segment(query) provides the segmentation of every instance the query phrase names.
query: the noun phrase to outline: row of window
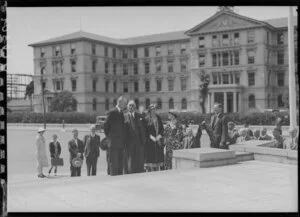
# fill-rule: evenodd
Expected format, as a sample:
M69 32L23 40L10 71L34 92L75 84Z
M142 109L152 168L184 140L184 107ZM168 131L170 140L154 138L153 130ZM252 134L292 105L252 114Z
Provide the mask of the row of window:
M256 106L255 97L254 95L250 95L248 98L248 107L251 108L255 108ZM277 97L277 106L279 107L283 107L285 106L283 98L283 95L281 94L280 93ZM270 99L268 95L268 107L272 107L270 105Z
M181 84L181 91L186 91L187 89L187 79L183 78L181 80L180 78ZM158 92L162 91L162 80L158 79L156 81L156 90L154 91ZM168 91L174 91L174 81L173 79L169 79L168 82ZM140 90L138 81L134 81L136 82L133 82L133 92L139 92ZM129 82L123 82L123 93L128 93L129 91ZM145 92L150 92L150 80L147 80L144 82ZM95 80L93 80L92 88L93 92L97 92L97 81ZM110 83L109 81L105 81L105 92L109 92L109 87ZM117 93L117 83L115 80L113 83L113 92L116 93Z
M174 99L172 98L170 98L168 102L168 109L174 109ZM186 98L183 98L181 101L181 109L187 109L187 102ZM97 111L97 100L95 97L92 102L93 111ZM157 108L158 109L162 109L162 101L159 97L156 102ZM107 112L110 108L110 101L111 100L107 99L105 101L105 109ZM150 99L148 98L146 98L145 103L145 107L148 107L150 104ZM136 107L139 108L139 99L135 99ZM114 107L117 103L117 99L114 99L113 104Z

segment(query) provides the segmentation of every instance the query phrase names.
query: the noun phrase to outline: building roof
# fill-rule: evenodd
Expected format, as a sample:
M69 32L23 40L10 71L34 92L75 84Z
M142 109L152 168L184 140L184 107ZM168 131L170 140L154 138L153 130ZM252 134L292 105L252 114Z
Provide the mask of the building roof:
M28 46L36 46L66 41L70 40L81 39L89 39L108 43L120 45L135 45L151 43L165 42L168 41L184 40L190 38L185 33L185 31L179 31L162 33L133 37L129 38L117 39L96 34L86 32L82 31L78 31L76 32L46 40L31 44ZM280 28L287 27L287 23L288 21L286 17L282 18L271 19L260 21L271 25L276 28ZM293 21L297 26L297 18L296 16L293 17Z

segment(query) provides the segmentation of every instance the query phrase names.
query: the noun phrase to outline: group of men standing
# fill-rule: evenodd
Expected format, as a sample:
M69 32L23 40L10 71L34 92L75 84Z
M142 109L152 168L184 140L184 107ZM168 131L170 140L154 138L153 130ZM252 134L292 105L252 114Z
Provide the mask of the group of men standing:
M127 103L127 99L123 97L120 97L115 108L108 112L106 121L104 124L104 132L107 138L108 148L108 171L111 176L118 175L126 174L144 172L144 159L145 137L144 119L143 119L142 115L135 111L136 107L135 102L132 100ZM125 110L127 104L127 113L123 114L123 110Z

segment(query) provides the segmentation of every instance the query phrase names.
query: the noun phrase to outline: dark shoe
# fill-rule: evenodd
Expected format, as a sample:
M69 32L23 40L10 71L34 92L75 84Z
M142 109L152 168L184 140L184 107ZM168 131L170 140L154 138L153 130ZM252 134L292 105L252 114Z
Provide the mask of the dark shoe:
M43 174L40 175L44 178L47 177Z
M44 177L41 173L39 176L38 174L38 178L44 178L45 176Z

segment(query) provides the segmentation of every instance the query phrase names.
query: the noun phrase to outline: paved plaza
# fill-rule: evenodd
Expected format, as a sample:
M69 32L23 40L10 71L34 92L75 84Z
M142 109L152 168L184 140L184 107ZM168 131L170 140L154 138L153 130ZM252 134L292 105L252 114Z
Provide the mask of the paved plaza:
M98 177L86 177L85 161L82 170L82 177L69 177L69 168L67 142L71 136L71 132L62 132L58 130L47 131L45 135L47 144L50 140L52 133L57 133L62 145L62 154L65 160L65 166L59 169L59 176L42 179L36 178L35 143L36 130L18 130L9 128L8 133L8 212L35 212L72 211L76 212L83 211L87 212L120 211L144 211L205 212L284 212L297 211L298 176L296 165L281 164L261 161L245 161L234 165L206 168L165 171L110 177L106 175L106 169L105 152L101 152L98 162ZM80 137L87 133L80 130Z

